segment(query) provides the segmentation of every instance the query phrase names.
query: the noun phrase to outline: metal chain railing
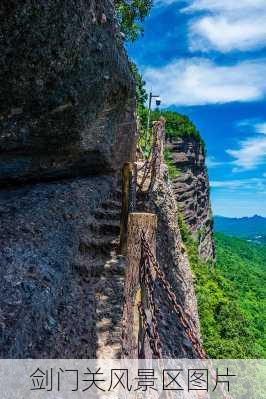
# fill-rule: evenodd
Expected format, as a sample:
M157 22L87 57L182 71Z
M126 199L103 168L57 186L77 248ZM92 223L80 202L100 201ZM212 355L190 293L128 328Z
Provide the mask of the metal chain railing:
M145 333L148 338L150 347L152 349L153 355L157 358L161 358L161 351L151 330L151 328L148 322L146 313L144 308L143 303L140 303L138 307L139 311L142 321Z
M149 158L143 162L143 166L142 164L137 170L138 173L144 169L142 178L140 184L136 185L138 186L138 190L141 191L143 190L144 185L147 180L148 176L152 174L151 173L152 162Z
M152 315L151 322L152 326L149 325L144 307L142 301L139 307L139 311L142 318L145 331L149 340L150 346L153 353L156 358L162 358L162 346L158 331L158 326L156 318L156 313L158 313L160 309L156 309L154 290L154 280L152 276L152 270L154 271L159 282L160 282L166 293L167 299L172 306L174 311L178 317L181 324L184 327L186 336L192 344L197 356L203 360L208 358L201 343L195 333L188 314L184 310L180 304L178 304L176 296L159 265L155 258L155 257L150 248L150 247L143 231L141 235L142 255L140 265L140 267L143 271L141 275L142 277L142 281L145 285L148 294L150 311ZM228 396L222 387L219 388L224 399L232 399L229 394ZM214 381L215 379L215 372L212 366L210 365L211 376Z
M155 316L156 312L154 300L154 282L152 278L151 270L155 270L154 271L159 282L165 290L167 298L174 311L178 317L181 324L184 327L185 333L192 344L195 351L199 357L199 358L204 359L206 358L206 354L203 348L201 343L195 333L188 314L187 315L180 304L178 304L176 296L171 287L169 283L166 279L164 274L161 270L150 248L145 236L144 232L142 232L142 238L141 236L142 246L142 258L140 266L145 265L145 273L147 277L142 279L148 292L148 296L152 298L150 302L152 307L151 312L154 316L151 320L153 324L152 329L155 332L154 336L154 340L157 332L158 334L158 328L156 318Z
M157 122L154 122L153 131L153 140L148 157L147 158L138 170L138 174L143 168L144 170L141 182L138 186L140 191L143 189L144 185L148 178L151 180L147 191L150 191L153 187L157 176L155 174L159 172L156 169L157 164L161 162L160 158L161 156L161 152L163 148L163 144L165 139L165 131L164 133L165 125L165 120L161 120ZM160 133L157 132L160 130Z
M145 259L142 255L140 265L140 284L142 288L146 289L147 304L149 309L149 311L151 318L151 327L152 335L149 339L151 343L152 339L152 347L154 348L153 353L157 358L162 358L162 345L160 341L159 331L158 326L156 315L156 309L154 289L154 284L152 276ZM145 316L147 322L147 318L146 313L143 304L142 300L140 305L141 309L141 317ZM145 319L144 321L144 327L145 325ZM158 314L158 309L157 312Z

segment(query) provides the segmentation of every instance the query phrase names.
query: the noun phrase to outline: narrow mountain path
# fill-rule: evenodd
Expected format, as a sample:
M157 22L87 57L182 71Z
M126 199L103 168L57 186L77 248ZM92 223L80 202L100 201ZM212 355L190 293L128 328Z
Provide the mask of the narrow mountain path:
M116 192L99 207L94 210L92 219L88 228L91 234L87 236L86 242L83 241L80 251L84 261L85 267L89 272L90 285L92 283L94 294L94 303L96 339L95 345L96 349L95 354L96 358L119 358L121 354L121 342L123 303L124 274L126 265L124 256L117 255L117 251L119 242L120 224L121 200L121 192Z

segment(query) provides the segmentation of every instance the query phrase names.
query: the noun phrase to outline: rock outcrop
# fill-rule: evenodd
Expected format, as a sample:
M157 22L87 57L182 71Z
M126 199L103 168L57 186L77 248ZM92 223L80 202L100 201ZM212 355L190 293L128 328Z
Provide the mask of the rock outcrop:
M129 64L123 45L123 40L115 20L112 3L108 0L67 0L63 2L59 0L22 1L2 0L0 7L0 184L30 180L52 179L66 177L113 172L134 156L135 129L134 106L134 83L129 70Z
M178 211L174 195L171 184L161 180L156 183L156 189L150 193L149 197L140 197L138 205L141 211L156 213L158 220L158 225L156 237L156 255L159 266L164 273L166 279L177 299L177 301L188 316L194 334L200 341L200 328L199 324L197 302L195 294L192 275L186 250L183 244L178 224ZM155 291L156 304L159 310L157 314L158 329L163 351L164 358L197 358L198 356L193 346L188 338L186 330L180 319L173 310L172 304L167 299L166 293L157 280Z
M0 4L0 186L0 303L0 358L75 358L120 357L121 351L123 304L123 291L126 265L124 257L117 255L115 251L118 243L121 200L119 173L123 163L134 159L136 142L134 86L120 32L116 24L112 2L108 0L54 0L26 1L3 0ZM148 198L138 198L138 210L152 212L158 214L157 251L158 261L179 302L189 317L195 335L199 337L199 324L192 276L178 226L176 200L193 234L198 236L201 255L208 259L214 256L213 249L207 175L202 151L197 141L181 140L170 145L175 163L182 173L174 181L175 198L169 185L161 180ZM160 315L158 324L165 357L196 357L195 349L187 338L186 329L166 303L165 296L158 286L156 292Z
M171 152L173 163L178 170L178 175L172 180L173 188L178 207L186 223L194 237L198 240L199 248L199 254L205 259L213 260L215 257L215 250L213 238L213 226L209 192L209 183L207 171L205 164L205 157L202 145L198 140L191 136L182 137L167 143L168 148Z
M119 308L122 309L122 290L120 280L121 271L117 270L116 263L107 264L113 258L119 227L120 199L115 196L116 182L113 177L99 177L69 180L64 182L46 183L0 191L0 267L1 276L0 283L1 301L0 328L0 358L95 358L98 350L99 327L106 318L104 311L111 316L110 306L114 313L113 324L108 326L110 336L119 319ZM113 213L113 221L102 219L101 214L106 212L106 208ZM120 303L119 307L114 306Z
M0 358L92 358L98 356L116 356L119 339L119 322L122 311L123 290L122 286L123 262L114 252L118 239L121 202L119 195L117 176L124 161L134 160L136 135L135 116L134 83L120 33L115 21L112 3L108 0L67 0L63 2L58 0L23 1L3 0L0 4L0 164L0 292Z

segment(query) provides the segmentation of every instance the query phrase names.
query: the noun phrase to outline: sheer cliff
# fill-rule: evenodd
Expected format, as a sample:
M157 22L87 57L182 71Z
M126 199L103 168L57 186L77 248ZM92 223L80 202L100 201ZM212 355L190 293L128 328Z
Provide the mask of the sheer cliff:
M209 191L209 182L208 175L205 163L205 157L203 145L199 140L190 135L185 136L173 139L167 143L167 148L170 150L172 162L177 170L177 172L172 182L174 192L178 208L191 233L198 242L199 254L205 259L213 260L215 257L215 249L213 237L213 225Z
M0 223L0 303L0 358L88 358L121 356L121 342L123 307L128 299L124 297L126 259L116 253L119 236L121 204L120 177L121 167L125 161L134 161L136 152L135 87L111 0L83 0L23 1L3 0L0 5ZM188 315L196 335L200 336L198 315L192 275L178 224L178 208L182 211L186 222L199 240L200 253L205 257L213 257L213 250L207 176L204 164L204 157L199 143L190 139L182 139L169 143L175 164L181 172L173 182L174 194L168 181L159 181L149 197L138 198L138 210L156 213L158 217L157 252L158 261L178 301ZM161 313L158 322L165 356L197 357L193 347L186 334L186 329L166 306L162 292L157 288L156 293Z
M3 0L0 5L0 85L0 183L7 183L31 180L50 179L101 173L111 173L117 170L123 162L132 159L135 138L134 121L134 82L130 73L128 60L123 45L123 40L115 19L112 4L109 0L47 1L23 1Z
M0 179L0 270L1 276L0 357L16 358L25 357L73 357L84 358L96 357L97 341L103 341L104 328L110 306L114 312L112 320L114 329L121 307L122 295L119 262L107 263L112 257L119 231L120 202L117 177L125 161L134 160L136 136L135 109L135 89L120 31L115 19L112 3L108 0L24 1L3 0L0 5ZM110 334L114 331L109 327Z

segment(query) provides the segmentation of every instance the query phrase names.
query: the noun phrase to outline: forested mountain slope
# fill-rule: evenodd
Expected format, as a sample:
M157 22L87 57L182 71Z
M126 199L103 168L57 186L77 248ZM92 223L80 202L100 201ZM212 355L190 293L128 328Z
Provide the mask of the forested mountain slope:
M208 355L214 358L266 358L266 352L265 338L266 306L266 247L250 243L243 240L216 233L215 238L216 242L217 260L215 265L202 262L197 256L193 243L188 237L184 237L189 251L190 260L196 277L196 287L202 333L204 345Z
M257 243L266 244L266 218L261 216L255 215L252 217L230 218L219 216L214 216L214 228L216 232L220 232L228 235L246 239L249 241Z

